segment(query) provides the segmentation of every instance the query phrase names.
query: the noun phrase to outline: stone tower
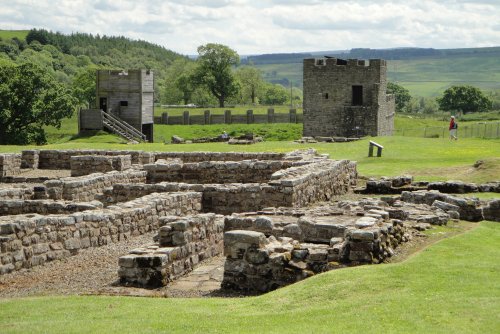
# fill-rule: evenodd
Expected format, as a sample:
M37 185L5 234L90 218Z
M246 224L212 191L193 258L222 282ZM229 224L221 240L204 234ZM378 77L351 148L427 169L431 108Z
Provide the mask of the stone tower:
M341 137L382 136L392 135L394 127L395 101L394 96L386 94L387 82L387 69L385 60L377 59L372 59L368 61L353 59L345 60L334 58L321 58L317 59L304 59L303 68L303 99L304 107L303 136L337 136Z

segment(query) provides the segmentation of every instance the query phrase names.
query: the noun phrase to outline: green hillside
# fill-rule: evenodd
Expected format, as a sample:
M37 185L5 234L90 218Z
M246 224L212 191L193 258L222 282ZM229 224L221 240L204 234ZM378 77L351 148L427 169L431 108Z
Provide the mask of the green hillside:
M9 39L16 38L20 40L25 40L26 37L29 32L29 30L0 30L0 39L4 40Z
M476 86L486 91L496 90L500 89L500 47L490 48L451 49L446 50L424 49L429 51L417 53L408 51L404 49L388 50L373 50L361 52L357 48L355 52L333 55L344 58L361 58L366 59L380 57L388 59L388 72L389 80L399 83L409 90L412 95L427 97L437 96L448 87L455 84L468 84ZM270 82L283 84L288 86L292 80L293 86L302 87L302 61L298 60L296 54L292 57L284 57L282 62L280 55L273 57L269 55L251 57L252 63L262 71L265 79ZM304 54L305 57L310 57L310 54ZM331 55L326 51L323 55ZM290 59L296 59L293 64ZM317 52L318 56L322 53Z

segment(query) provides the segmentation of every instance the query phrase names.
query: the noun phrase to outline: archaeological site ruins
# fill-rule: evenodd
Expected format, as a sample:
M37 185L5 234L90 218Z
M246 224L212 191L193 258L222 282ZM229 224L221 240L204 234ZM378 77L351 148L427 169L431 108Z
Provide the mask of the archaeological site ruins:
M235 153L195 152L185 153L130 151L74 150L26 150L19 154L0 154L0 275L31 268L79 254L81 250L123 241L151 231L156 231L156 237L149 243L115 259L120 266L115 278L124 286L155 288L170 284L213 257L225 257L221 288L252 293L267 292L328 270L357 265L381 263L390 258L400 244L412 239L420 231L445 224L451 219L478 221L483 219L500 220L500 200L484 201L463 198L450 193L489 191L500 192L500 183L482 184L413 182L411 176L367 181L365 186L357 187L356 161L333 160L312 150L295 151L290 153ZM354 192L365 194L385 194L374 198L358 196L353 200L343 196Z

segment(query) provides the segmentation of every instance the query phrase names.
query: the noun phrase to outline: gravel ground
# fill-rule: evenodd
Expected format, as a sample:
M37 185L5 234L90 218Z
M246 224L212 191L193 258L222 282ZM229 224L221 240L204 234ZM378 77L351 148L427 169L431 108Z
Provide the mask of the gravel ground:
M47 177L51 179L67 177L71 176L71 170L60 170L38 169L22 169L20 174L19 174L15 176L26 177L34 178L39 177Z
M26 296L49 295L93 294L117 282L118 258L123 255L128 254L129 250L152 242L154 233L150 232L125 241L96 248L83 249L77 255L58 261L53 261L46 264L29 269L24 269L8 274L0 276L0 298L24 297Z

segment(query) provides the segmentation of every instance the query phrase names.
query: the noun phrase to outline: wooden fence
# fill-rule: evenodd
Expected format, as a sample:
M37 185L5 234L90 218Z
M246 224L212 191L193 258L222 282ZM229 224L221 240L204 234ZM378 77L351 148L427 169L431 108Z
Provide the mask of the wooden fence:
M223 114L214 114L209 110L204 111L203 115L190 115L189 110L183 111L183 116L172 116L165 112L160 116L154 116L154 124L175 125L190 125L194 124L199 125L222 124L252 124L275 123L303 123L303 115L297 113L296 109L290 109L288 113L275 113L273 108L268 109L266 114L254 114L253 110L247 110L245 114L235 114L233 115L231 110L225 110Z

